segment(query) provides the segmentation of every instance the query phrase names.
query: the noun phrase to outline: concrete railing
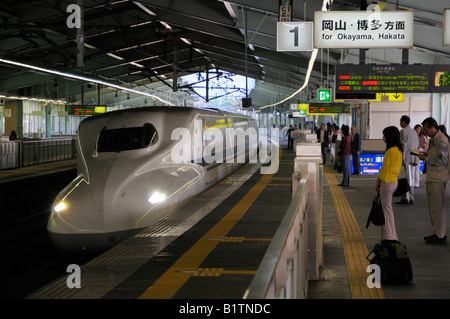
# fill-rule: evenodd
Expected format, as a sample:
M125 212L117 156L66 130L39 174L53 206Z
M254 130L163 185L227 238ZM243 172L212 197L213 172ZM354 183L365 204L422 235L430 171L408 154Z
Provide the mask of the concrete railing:
M297 299L306 298L308 278L307 277L308 230L307 221L307 193L306 189L307 179L307 175L299 180L299 173L292 178L296 180L296 190L290 205L267 251L247 292L246 299L271 299L278 298Z

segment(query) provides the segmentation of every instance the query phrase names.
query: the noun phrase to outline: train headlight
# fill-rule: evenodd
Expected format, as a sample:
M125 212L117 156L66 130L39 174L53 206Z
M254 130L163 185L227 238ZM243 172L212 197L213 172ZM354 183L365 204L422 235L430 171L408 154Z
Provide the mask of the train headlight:
M166 198L167 197L163 194L158 192L154 192L150 197L148 200L150 204L156 204L161 202L165 200Z
M66 203L65 205L64 201L62 201L58 203L54 208L55 212L59 213L60 212L64 210L65 208L66 210Z

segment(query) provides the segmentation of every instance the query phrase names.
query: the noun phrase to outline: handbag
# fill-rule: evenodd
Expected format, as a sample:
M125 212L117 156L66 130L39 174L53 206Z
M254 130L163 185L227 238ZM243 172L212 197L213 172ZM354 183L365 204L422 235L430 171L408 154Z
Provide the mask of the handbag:
M405 177L399 178L397 181L397 188L393 194L394 197L398 197L403 195L410 191L410 187L408 177L407 179L406 168L404 164L402 166L404 169L405 173Z
M368 228L371 222L376 226L383 226L385 223L385 219L383 210L382 206L379 192L378 191L372 202L372 206L366 225L366 229Z
M340 158L336 159L333 169L339 171L337 172L342 172L342 164L340 159L338 159Z

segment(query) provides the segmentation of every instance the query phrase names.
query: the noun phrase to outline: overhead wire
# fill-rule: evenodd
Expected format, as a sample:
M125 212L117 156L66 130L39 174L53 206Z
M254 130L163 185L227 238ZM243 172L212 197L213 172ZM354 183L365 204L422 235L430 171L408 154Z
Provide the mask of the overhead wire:
M263 106L259 109L262 109L278 105L294 97L295 96L307 87L314 63L316 59L318 53L318 49L314 49L312 52L308 65L308 67L304 83L303 84L299 89L287 97L280 101L275 103ZM322 9L322 11L328 11L328 8L330 8L332 3L332 0L323 0Z

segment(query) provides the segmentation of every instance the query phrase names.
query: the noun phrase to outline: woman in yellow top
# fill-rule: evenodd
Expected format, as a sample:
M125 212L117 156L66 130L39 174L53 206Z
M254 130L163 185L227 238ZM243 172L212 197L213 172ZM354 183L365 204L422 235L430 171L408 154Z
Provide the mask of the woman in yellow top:
M382 166L380 169L375 189L380 192L380 198L385 218L385 224L382 228L381 240L399 240L396 232L394 216L392 205L393 194L397 187L397 180L402 164L402 155L403 149L400 140L400 133L397 127L393 126L388 126L383 131L383 140L386 144L386 151L383 160Z

